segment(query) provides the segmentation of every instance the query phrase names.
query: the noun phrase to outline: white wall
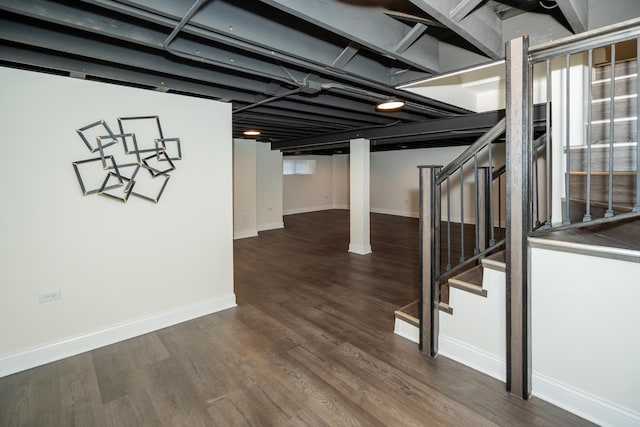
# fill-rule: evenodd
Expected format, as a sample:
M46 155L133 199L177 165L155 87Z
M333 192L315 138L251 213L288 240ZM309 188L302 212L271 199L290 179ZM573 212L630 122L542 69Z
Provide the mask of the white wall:
M437 148L376 152L371 154L371 212L414 217L419 217L419 182L418 165L446 165L467 147L445 147ZM454 205L459 198L454 195L452 200Z
M278 151L271 150L270 144L256 142L256 177L257 181L256 188L257 192L256 199L257 223L257 230L262 231L284 227L283 218L283 192L282 153Z
M283 191L282 154L278 151L272 151L269 144L247 139L234 139L234 238L244 238L257 236L259 231L283 228Z
M252 237L257 236L257 227L256 176L257 172L256 163L256 141L247 139L233 139L233 177L234 235L234 239Z
M0 376L31 367L235 305L233 285L231 134L231 105L194 98L4 68L0 68L0 127L3 133L2 154L0 158L0 191L3 201L0 213ZM125 204L96 194L83 197L71 161L97 157L88 151L76 133L78 128L104 118L114 130L119 116L159 115L166 137L181 137L183 153L158 205L135 197ZM38 293L58 288L63 296L59 301L38 304Z
M283 191L284 213L285 215L333 208L333 161L331 156L296 156L295 159L306 160L316 160L316 173L312 175L287 175L283 177Z
M506 299L505 273L494 269L484 267L483 272L483 288L487 293L486 298L466 291L451 287L449 297L449 306L454 310L452 314L439 311L439 354L450 358L496 378L504 382L506 378Z
M603 425L640 425L640 341L637 328L640 323L640 311L637 306L640 299L640 264L533 247L531 251L532 275L532 343L533 391L535 395Z
M464 150L466 146L407 150L402 150L371 153L371 191L370 200L371 212L413 217L419 217L419 192L418 165L446 165ZM316 175L293 175L284 177L284 213L288 214L335 208L348 208L349 186L349 174L348 155L336 155L331 157L327 156L296 156L297 159L317 159ZM470 174L465 176L466 222L473 222L473 186ZM451 184L452 221L460 221L459 204L459 185L457 180L453 180ZM504 156L497 147L494 152L495 164L503 164Z
M333 196L332 200L334 209L349 209L350 193L349 179L350 173L349 155L343 154L332 155L333 181Z

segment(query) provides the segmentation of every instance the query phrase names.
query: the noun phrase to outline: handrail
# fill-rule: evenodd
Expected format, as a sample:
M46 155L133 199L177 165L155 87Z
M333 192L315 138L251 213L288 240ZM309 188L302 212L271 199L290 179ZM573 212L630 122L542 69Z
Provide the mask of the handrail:
M437 177L436 183L440 184L453 174L457 170L481 150L496 139L506 131L506 122L504 117L497 124L484 134L475 142L471 145L462 153L452 161L445 167L442 170Z
M586 51L633 39L640 37L640 18L630 20L564 38L552 41L535 46L529 47L529 63L535 63L562 56L570 55Z
M479 253L473 256L449 270L443 273L438 276L438 280L442 282L443 281L465 270L470 266L475 264L481 259L485 257L493 254L505 248L505 240L503 239L490 247Z
M506 173L506 165L504 165L492 172L492 179L495 180L499 178L501 176Z
M544 147L547 142L547 135L546 133L536 139L533 143L533 149L534 151L538 150L543 147Z

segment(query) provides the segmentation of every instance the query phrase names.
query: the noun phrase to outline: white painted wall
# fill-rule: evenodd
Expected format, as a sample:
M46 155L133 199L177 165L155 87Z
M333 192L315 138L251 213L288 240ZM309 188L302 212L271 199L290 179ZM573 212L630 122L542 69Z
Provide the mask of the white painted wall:
M463 146L450 147L380 152L371 153L371 212L413 217L419 217L419 184L418 165L446 165L467 148ZM459 191L456 183L452 183L452 213L459 204ZM452 219L457 216L453 214ZM471 193L467 191L470 197Z
M260 231L282 228L284 227L283 218L283 194L282 153L279 151L275 151L271 150L270 144L257 142L256 145L256 192L257 230Z
M332 156L333 180L333 209L349 209L350 190L349 179L349 155L343 154L337 154Z
M233 195L234 217L234 239L253 237L257 236L257 200L256 177L257 173L256 160L256 144L255 140L243 139L233 139Z
M201 99L4 68L0 68L0 127L3 133L3 148L0 157L0 191L3 201L0 213L0 376L61 358L235 305L233 289L231 105ZM117 117L159 115L165 136L181 138L183 154L158 204L133 198L126 204L96 195L83 197L72 167L72 161L96 157L83 145L75 129L104 118L113 129L117 129ZM60 301L38 304L38 293L59 288L63 296Z
M410 150L402 150L371 153L370 165L371 179L371 187L370 200L371 212L412 217L419 217L419 183L417 166L432 164L446 165L467 147L461 146ZM349 174L348 155L330 156L303 156L298 159L317 159L317 170L315 175L296 175L284 177L284 213L288 214L335 208L348 208L349 184ZM470 173L465 175L465 214L466 222L474 222L472 177ZM459 179L453 179L451 183L451 221L460 221L460 202ZM499 148L494 148L494 163L500 165L504 163L504 155ZM443 218L447 214L443 210Z
M306 160L316 160L316 173L312 175L288 175L283 177L283 189L284 215L321 210L333 208L333 161L331 156L296 156L295 159Z
M443 355L503 381L506 379L506 304L505 273L489 268L484 268L483 277L483 287L487 292L487 297L482 297L456 288L450 287L449 305L453 310L453 314L439 312L440 327L439 344L439 353Z
M640 425L640 343L637 328L640 323L640 311L637 306L640 299L640 264L533 247L531 251L532 275L532 343L533 391L535 395L603 425Z

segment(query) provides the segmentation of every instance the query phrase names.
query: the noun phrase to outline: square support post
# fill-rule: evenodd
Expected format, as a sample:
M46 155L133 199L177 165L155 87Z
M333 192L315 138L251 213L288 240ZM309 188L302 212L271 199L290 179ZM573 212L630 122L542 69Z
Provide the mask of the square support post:
M532 88L528 58L528 40L527 36L508 41L506 48L506 142L506 168L507 186L506 271L507 377L506 386L510 393L526 400L531 396L531 318L530 303L531 299L528 238L531 223L530 218L531 207L529 187L531 166L531 109L530 96Z
M439 249L440 229L440 210L441 198L440 186L436 184L436 178L443 166L419 166L420 198L420 252L421 262L420 285L420 340L419 347L422 352L432 357L436 357L438 350L440 291L438 278L440 271L440 253Z
M370 140L359 138L350 141L350 235L349 252L362 255L366 255L371 253L370 234Z

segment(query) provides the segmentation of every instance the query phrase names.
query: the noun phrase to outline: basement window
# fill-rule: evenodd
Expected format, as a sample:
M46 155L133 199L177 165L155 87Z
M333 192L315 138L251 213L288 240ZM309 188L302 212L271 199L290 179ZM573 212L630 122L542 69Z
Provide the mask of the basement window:
M316 168L316 160L283 159L283 175L311 175L315 174Z

